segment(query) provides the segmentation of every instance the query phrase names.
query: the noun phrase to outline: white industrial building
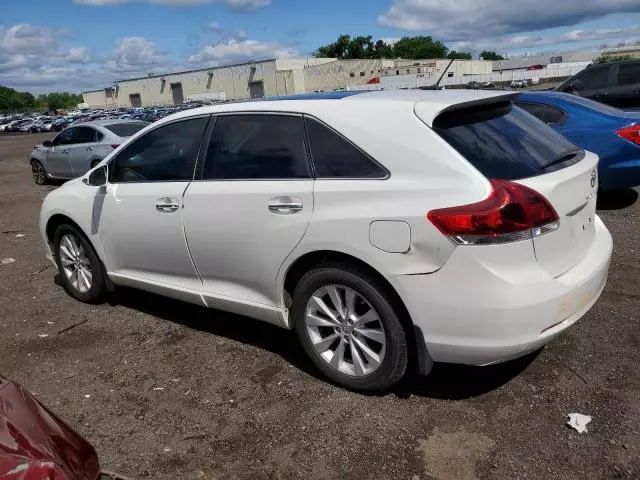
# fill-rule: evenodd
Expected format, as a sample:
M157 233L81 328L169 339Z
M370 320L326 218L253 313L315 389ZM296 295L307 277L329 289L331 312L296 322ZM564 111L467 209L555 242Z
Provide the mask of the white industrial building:
M389 60L385 59L365 60L340 60L333 58L309 58L274 59L174 73L121 80L102 89L82 93L84 102L91 107L122 107L178 104L191 98L206 98L228 100L256 98L310 92L352 88L378 82L387 77L404 75L408 72L418 73L433 83L449 62L448 60ZM450 70L460 75L491 73L491 62L462 60L455 60Z

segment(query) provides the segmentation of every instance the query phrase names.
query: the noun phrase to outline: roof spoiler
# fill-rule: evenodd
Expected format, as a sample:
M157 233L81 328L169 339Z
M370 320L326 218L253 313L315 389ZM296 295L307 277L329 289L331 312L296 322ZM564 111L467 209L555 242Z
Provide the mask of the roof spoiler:
M430 107L434 104L431 102L425 102L419 101L415 103L414 110L415 114L426 124L431 127L438 116L444 113L473 107L508 101L511 102L520 92L513 93L509 92L504 94L495 94L483 96L466 101L450 105L441 109L435 110Z

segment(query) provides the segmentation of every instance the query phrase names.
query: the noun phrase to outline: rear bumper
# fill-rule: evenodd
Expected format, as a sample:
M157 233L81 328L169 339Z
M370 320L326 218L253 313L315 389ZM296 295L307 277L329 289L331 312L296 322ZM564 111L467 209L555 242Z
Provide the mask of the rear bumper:
M602 221L596 216L596 234L590 250L582 261L567 272L555 278L538 265L533 254L514 262L505 246L469 247L458 247L444 267L435 273L424 275L403 275L392 278L414 322L423 332L429 354L434 361L478 365L485 365L508 360L538 349L582 317L597 300L605 286L612 249L612 238ZM527 249L514 243L512 248Z
M640 153L637 159L626 160L608 164L601 162L599 170L600 180L599 178L600 189L607 190L630 188L640 185Z

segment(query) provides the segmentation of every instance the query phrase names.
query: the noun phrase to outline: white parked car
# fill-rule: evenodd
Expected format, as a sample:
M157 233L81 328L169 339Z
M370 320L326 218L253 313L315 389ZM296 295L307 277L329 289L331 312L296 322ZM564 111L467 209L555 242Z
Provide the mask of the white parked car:
M212 106L177 113L144 128L81 178L71 181L46 196L39 224L49 257L56 262L68 294L84 302L98 302L115 286L128 286L263 320L294 331L314 364L335 382L356 390L384 390L402 377L409 362L418 362L421 372L427 373L433 361L483 365L504 361L537 350L578 320L595 302L605 285L612 248L612 237L596 213L597 155L583 151L511 103L511 93L452 89L447 91L342 92Z

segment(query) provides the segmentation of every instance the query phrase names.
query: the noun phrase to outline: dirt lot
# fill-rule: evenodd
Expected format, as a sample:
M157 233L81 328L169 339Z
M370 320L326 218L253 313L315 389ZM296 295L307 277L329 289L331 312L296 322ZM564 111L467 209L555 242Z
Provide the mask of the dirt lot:
M12 257L16 262L0 265L0 374L20 382L96 446L103 467L136 478L185 479L255 478L260 479L323 479L346 478L387 479L481 479L529 478L533 479L640 478L640 202L633 190L603 199L600 214L614 235L615 247L608 285L600 300L583 319L536 356L486 369L437 364L430 378L410 378L393 392L383 396L364 396L340 389L322 380L302 354L292 333L249 319L199 308L136 291L120 291L108 305L88 306L73 300L54 282L55 271L45 260L37 227L40 202L53 187L38 187L32 182L26 156L31 146L44 136L0 137L0 258ZM581 435L566 426L567 413L578 412L593 416L587 432Z

